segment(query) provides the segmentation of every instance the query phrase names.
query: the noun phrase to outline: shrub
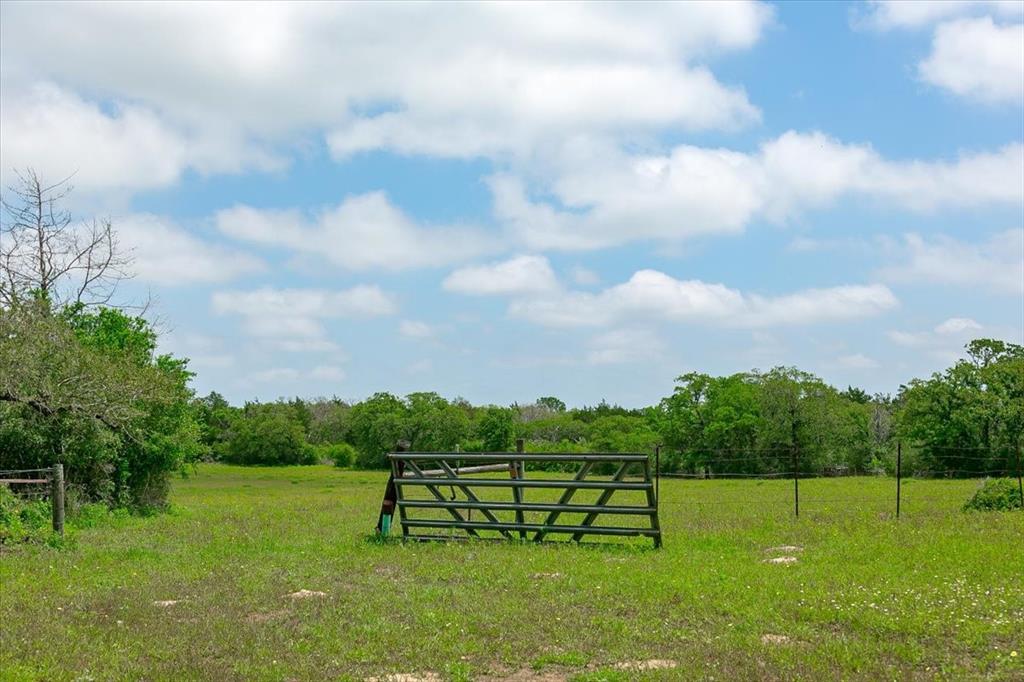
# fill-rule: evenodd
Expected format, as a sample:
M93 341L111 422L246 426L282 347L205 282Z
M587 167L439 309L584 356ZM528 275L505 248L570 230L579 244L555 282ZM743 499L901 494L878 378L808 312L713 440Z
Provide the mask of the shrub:
M321 462L332 461L335 467L346 468L352 467L356 459L357 453L354 447L347 443L334 443L321 445L316 447L317 457Z
M59 462L65 466L65 479L86 500L135 509L164 506L170 475L203 453L190 403L189 374L185 361L157 353L157 335L148 321L110 308L86 309L78 305L54 311L46 302L0 310L0 391L6 398L0 405L0 469L45 468Z
M988 479L975 493L963 507L964 512L971 510L978 511L1007 511L1022 508L1022 502L1017 481L1006 478Z
M304 465L316 463L316 454L313 447L307 443L302 425L278 411L260 410L239 419L227 447L226 457L227 461L235 464L272 466L281 465Z
M45 542L51 534L51 509L48 502L23 500L10 491L6 485L0 485L0 544L11 544L29 541Z

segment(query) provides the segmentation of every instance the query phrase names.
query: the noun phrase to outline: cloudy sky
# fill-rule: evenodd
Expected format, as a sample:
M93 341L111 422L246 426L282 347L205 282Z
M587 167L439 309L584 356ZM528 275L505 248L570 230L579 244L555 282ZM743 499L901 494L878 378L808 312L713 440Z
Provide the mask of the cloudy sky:
M1024 342L1024 2L1010 2L609 4L308 4L4 3L0 12L0 155L5 184L13 168L31 166L51 179L74 173L73 208L79 216L109 215L135 254L137 275L123 297L155 296L165 349L191 358L197 391L219 390L231 399L431 390L480 402L509 403L554 393L573 405L610 400L636 407L670 393L673 377L692 369L720 374L792 363L832 381L884 392L948 364L967 339L983 335Z

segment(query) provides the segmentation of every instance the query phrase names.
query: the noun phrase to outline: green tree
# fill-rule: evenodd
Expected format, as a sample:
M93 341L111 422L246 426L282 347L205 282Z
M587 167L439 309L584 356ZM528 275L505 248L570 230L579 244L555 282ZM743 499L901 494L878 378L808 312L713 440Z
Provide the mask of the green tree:
M541 407L543 407L553 412L562 413L566 411L566 404L558 398L553 396L545 396L537 399L535 404Z
M77 304L55 315L46 300L38 300L0 309L0 403L7 403L0 415L0 466L48 466L57 460L65 464L69 483L77 487L85 497L123 505L150 506L163 504L169 474L204 453L192 406L186 361L156 353L156 335L146 321L111 308L87 309Z
M394 449L397 441L405 437L406 427L406 406L399 398L389 393L381 392L354 406L351 413L351 435L358 454L355 464L363 468L386 468L388 464L385 454Z
M476 428L478 438L482 440L482 447L485 452L503 452L511 449L515 435L515 414L513 410L492 405L484 408Z
M967 357L941 373L935 373L928 379L915 379L902 389L900 397L901 408L897 417L899 433L919 449L917 467L922 470L969 475L975 472L1013 468L1016 449L1024 436L1024 347L992 339L977 339L966 345Z
M431 392L411 393L406 399L407 413L405 419L404 437L409 441L411 449L417 451L451 451L465 439L469 432L469 419L465 411L458 406L452 404L436 393Z
M255 409L247 409L244 417L236 422L232 436L227 446L226 460L234 464L272 466L313 464L316 460L315 450L307 442L302 424L290 410L271 409L275 406L255 406Z

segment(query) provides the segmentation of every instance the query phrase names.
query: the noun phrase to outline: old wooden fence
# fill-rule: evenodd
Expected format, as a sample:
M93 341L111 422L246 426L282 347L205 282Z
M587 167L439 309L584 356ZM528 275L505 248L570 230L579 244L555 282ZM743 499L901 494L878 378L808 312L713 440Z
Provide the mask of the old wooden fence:
M62 464L56 464L52 467L37 469L0 470L0 485L6 485L22 497L32 498L49 496L52 509L52 526L54 531L63 534L65 517L64 490L64 472Z

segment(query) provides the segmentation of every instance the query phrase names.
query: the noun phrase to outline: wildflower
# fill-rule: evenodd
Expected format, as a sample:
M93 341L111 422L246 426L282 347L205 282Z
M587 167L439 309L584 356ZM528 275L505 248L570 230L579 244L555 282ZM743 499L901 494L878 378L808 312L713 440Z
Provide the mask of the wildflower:
M1014 650L1015 651L1011 651L1010 656L1012 657L1016 657L1018 656L1018 652Z

